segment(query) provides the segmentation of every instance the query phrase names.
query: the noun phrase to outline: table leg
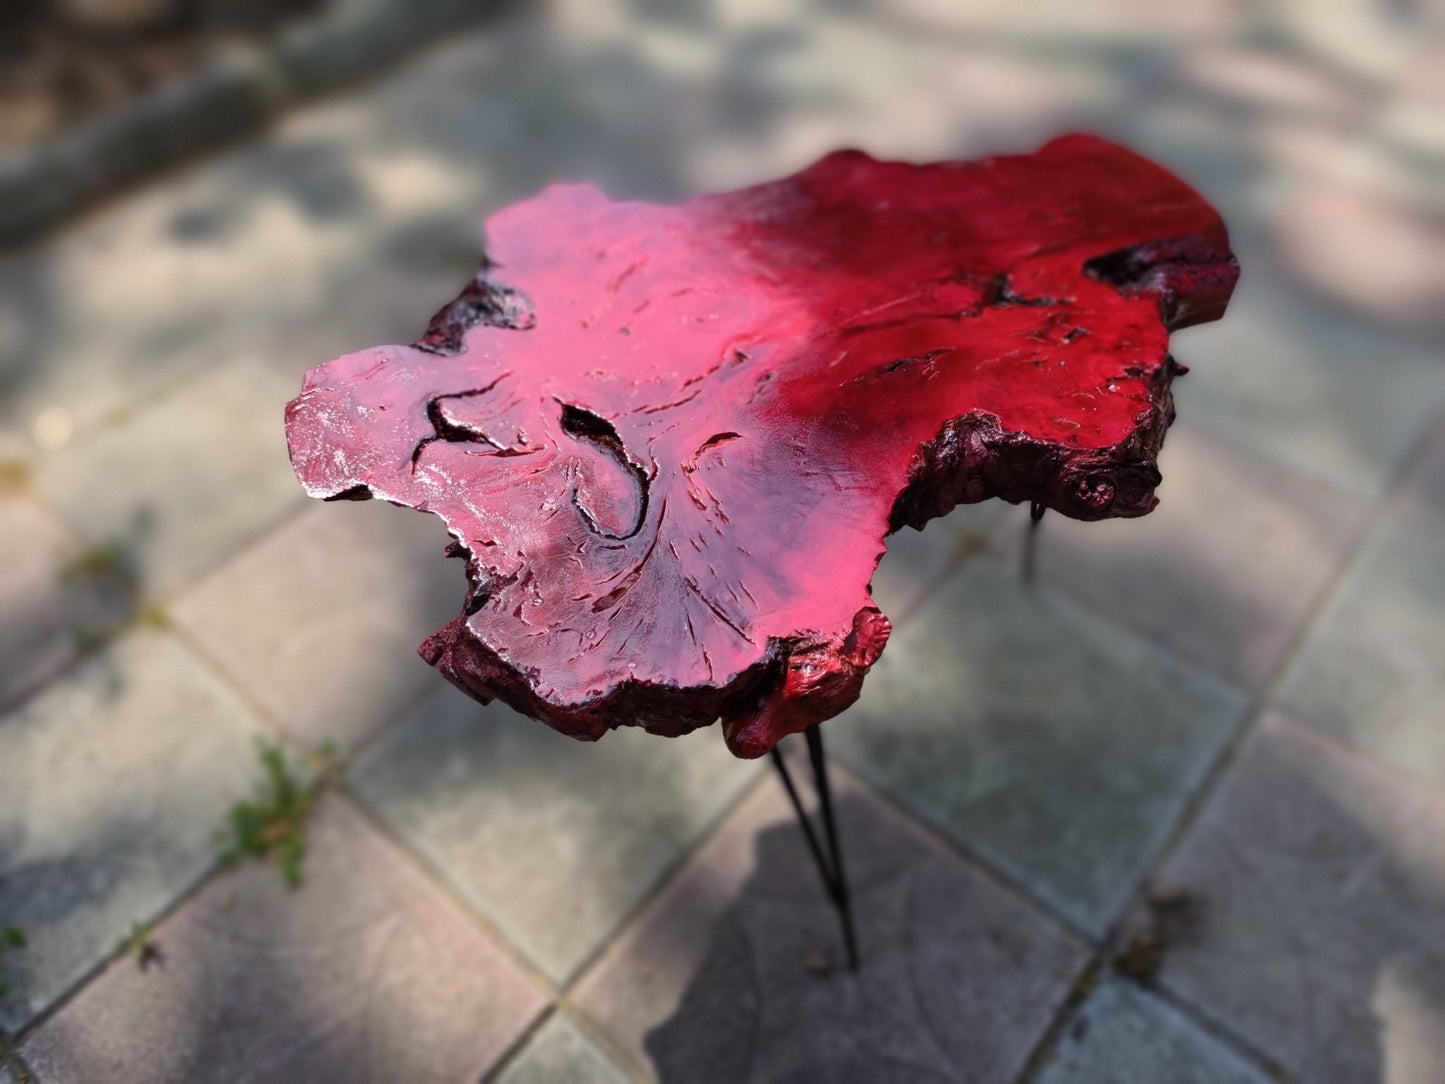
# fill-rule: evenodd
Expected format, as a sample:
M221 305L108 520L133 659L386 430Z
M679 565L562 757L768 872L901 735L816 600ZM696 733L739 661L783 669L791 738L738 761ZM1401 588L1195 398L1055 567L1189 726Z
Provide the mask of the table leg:
M1021 564L1022 579L1027 583L1032 583L1035 577L1036 554L1040 527L1046 508L1041 502L1032 502L1030 506L1030 521L1025 539L1023 557Z
M772 758L793 807L830 899L839 913L849 970L857 972L859 961L849 893L843 863L820 727L815 724L804 731L824 830L824 843L820 843L817 833L805 810L784 758L776 746L772 751Z

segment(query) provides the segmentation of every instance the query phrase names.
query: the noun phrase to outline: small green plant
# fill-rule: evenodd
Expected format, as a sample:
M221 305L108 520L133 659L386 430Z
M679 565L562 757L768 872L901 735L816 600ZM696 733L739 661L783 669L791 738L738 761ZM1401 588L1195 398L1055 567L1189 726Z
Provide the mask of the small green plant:
M153 931L151 924L133 920L129 933L120 940L119 948L135 959L140 969L144 971L152 964L162 963L162 954L152 939Z
M128 584L134 582L134 575L126 558L123 547L117 541L108 541L90 546L76 553L60 566L59 575L62 582L68 583L87 578L114 579Z
M6 952L21 949L26 945L27 939L23 930L12 926L0 930L0 957L4 956ZM9 988L0 982L0 998L6 997Z
M98 648L108 642L112 634L110 630L87 627L79 627L71 629L71 639L77 651L83 653L87 653Z
M153 602L147 602L139 607L135 616L135 622L140 627L155 630L164 629L170 626L169 614L160 604Z
M257 749L264 773L254 799L236 803L229 812L226 826L216 833L221 864L230 866L244 857L265 859L276 863L286 884L294 888L303 883L302 865L306 852L305 820L336 769L330 748L324 747L315 754L316 770L311 781L302 784L279 745L262 742Z
M169 613L159 604L154 602L143 602L138 604L129 618L121 622L103 626L77 626L70 630L71 639L78 652L87 653L103 646L128 629L163 630L170 627Z

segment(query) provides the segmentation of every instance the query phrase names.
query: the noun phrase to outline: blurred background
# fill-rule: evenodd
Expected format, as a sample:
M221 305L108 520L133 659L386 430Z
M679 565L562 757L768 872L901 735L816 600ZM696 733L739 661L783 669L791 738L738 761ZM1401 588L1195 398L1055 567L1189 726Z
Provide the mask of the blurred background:
M1292 1081L1433 1084L1445 1078L1445 8L1429 0L978 0L556 0L8 0L0 11L0 723L0 1082L283 1080ZM309 503L289 471L280 414L309 366L370 344L412 341L477 267L481 218L553 181L594 180L613 196L668 201L781 176L842 145L916 161L1023 151L1076 129L1111 137L1175 170L1221 210L1244 272L1226 319L1175 336L1183 364L1157 511L1141 521L1044 523L1033 583L1018 574L1026 514L993 501L893 538L873 587L897 631L857 706L825 727L836 762L865 966L844 973L835 925L786 805L765 766L731 760L714 730L671 742L626 730L589 747L453 693L414 654L418 640L455 614L464 582L439 523L380 504ZM238 847L274 861L224 863Z

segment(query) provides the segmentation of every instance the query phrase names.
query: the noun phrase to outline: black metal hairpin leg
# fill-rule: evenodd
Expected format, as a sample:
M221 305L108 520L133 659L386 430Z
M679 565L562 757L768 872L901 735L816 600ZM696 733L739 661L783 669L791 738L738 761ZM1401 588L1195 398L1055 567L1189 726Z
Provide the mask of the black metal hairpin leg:
M1022 577L1025 582L1032 582L1035 576L1036 556L1039 529L1046 509L1041 502L1032 502L1030 508L1030 521L1025 539L1022 566Z
M792 804L829 896L839 914L845 945L849 969L855 972L858 968L858 954L850 901L834 814L820 727L815 724L804 731L823 825L826 853L806 812L785 761L778 748L772 750L772 759Z

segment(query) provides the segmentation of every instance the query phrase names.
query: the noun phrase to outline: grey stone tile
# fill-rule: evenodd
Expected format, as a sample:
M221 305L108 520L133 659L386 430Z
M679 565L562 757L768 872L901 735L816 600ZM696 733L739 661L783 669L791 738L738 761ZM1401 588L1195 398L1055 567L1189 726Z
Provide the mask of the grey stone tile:
M95 543L115 541L125 546L148 593L162 597L211 568L305 499L289 467L282 422L283 407L295 389L259 365L239 363L193 383L113 425L82 434L71 444L39 461L35 476L40 491L86 538Z
M1039 535L1036 569L1042 578L1102 614L1112 617L1239 685L1257 688L1276 673L1364 527L1365 502L1200 433L1195 427L1180 425L1170 432L1161 463L1160 507L1142 519L1083 523L1056 516L1046 518ZM1027 517L1017 514L1008 525L1022 533Z
M1299 718L1375 759L1440 788L1445 785L1445 736L1441 727L1445 684L1445 530L1432 531L1392 517L1373 534L1314 625L1277 691L1276 702Z
M1175 388L1179 415L1240 446L1364 497L1382 496L1445 401L1445 369L1431 350L1306 299L1272 269L1270 256L1245 249L1239 254L1244 273L1224 320L1180 331L1173 342L1175 355L1192 370Z
M1134 1084L1156 1081L1172 1084L1267 1084L1271 1078L1155 997L1126 982L1110 978L1093 991L1070 1024L1036 1080L1036 1084Z
M0 980L10 987L10 996L0 1003L0 1026L17 1031L114 950L133 921L146 921L170 904L211 866L214 854L212 835L230 804L247 793L255 773L253 720L229 691L166 634L138 632L124 638L9 715L0 718L0 916L25 931L28 945L0 960Z
M346 749L396 718L442 680L416 654L417 643L459 612L466 588L463 562L442 556L448 538L439 519L377 502L316 504L184 594L172 609L173 620L301 742L313 746L328 740Z
M1199 916L1193 935L1182 939L1166 957L1161 979L1169 989L1304 1080L1344 1084L1435 1080L1445 1062L1445 886L1445 802L1279 716L1272 716L1241 746L1234 764L1159 877L1159 884L1194 899Z
M1322 3L1305 0L1283 0L1269 9L1270 30L1294 47L1312 54L1333 68L1361 77L1386 83L1398 77L1432 40L1431 29L1438 29L1438 13L1427 6L1396 11L1353 0L1326 0Z
M351 1082L476 1081L521 1034L546 1004L546 993L405 857L386 842L344 798L331 797L312 816L305 884L290 891L268 864L249 863L213 881L156 929L152 939L162 961L144 970L123 957L26 1039L21 1052L43 1080L170 1081L192 1084L246 1080Z
M1084 947L1025 902L1005 890L854 783L839 779L838 816L858 928L861 968L857 976L844 970L838 924L779 784L766 778L580 983L572 1002L650 1076L665 1081L809 1080L896 1081L951 1080L1008 1081L1013 1079L1084 964Z
M1201 194L1223 217L1237 252L1242 242L1263 232L1271 210L1275 181L1257 149L1242 134L1239 119L1193 87L1180 86L1180 53L1168 53L1162 61L1156 56L1155 70L1136 85L1127 108L1119 109L1104 129L1125 145L1168 168ZM1241 259L1247 270L1251 264Z
M888 647L866 682L860 702L829 727L838 754L907 807L986 859L1092 934L1100 934L1113 919L1242 716L1245 700L1236 690L1041 588L1027 589L995 559L973 561Z
M1423 528L1445 534L1445 413L1442 414L1428 436L1420 453L1405 480L1398 503L1399 513L1405 521Z
M1439 164L1420 170L1412 153L1391 154L1376 141L1350 156L1363 165L1337 168L1335 174L1302 185L1282 207L1271 234L1280 259L1297 279L1328 302L1385 326L1413 332L1437 344L1445 333L1441 307L1445 300L1445 282L1438 271L1445 248L1445 231L1439 223L1445 203L1438 186ZM1356 175L1372 168L1384 173L1384 182ZM1429 195L1413 199L1415 188L1424 189ZM1418 181L1400 181L1418 170Z
M922 532L906 527L885 539L887 548L872 580L871 589L875 602L896 628L904 624L949 575L987 547L989 530L1002 514L1003 502L991 501L983 503L959 506L947 516L930 522Z
M116 576L83 574L71 564L83 548L74 534L38 503L24 496L0 493L0 613L0 708L15 702L22 695L35 688L76 656L80 640L115 627L129 616L133 599Z
M366 753L351 775L351 786L368 805L560 985L591 956L718 817L758 768L730 757L715 726L675 740L624 726L592 745L565 737L496 703L484 708L447 686Z
M422 162L418 155L378 153L396 134L373 99L371 106L339 103L284 121L267 137L118 201L43 245L0 261L0 377L8 393L0 399L0 429L26 434L42 410L61 410L83 434L116 413L138 411L173 387L242 358L291 357L291 340L322 344L326 356L364 346L386 319L361 296L351 305L341 288L381 258L378 239L412 219L465 206L470 216L481 206L477 183L481 161ZM324 118L349 112L370 115L373 130L338 140ZM410 319L422 322L447 296L427 299L390 275L387 284L421 307ZM449 93L446 80L431 76L433 106ZM408 184L415 196L409 204L396 196Z
M1071 40L1099 40L1117 43L1140 41L1159 43L1180 39L1187 41L1207 40L1231 34L1237 30L1240 14L1238 7L1223 0L1212 0L1182 8L1165 8L1139 0L1112 0L1108 2L1071 3L1067 0L1044 0L1012 9L1008 27Z
M1408 71L1401 73L1393 99L1383 107L1377 119L1375 134L1382 144L1400 152L1392 165L1402 161L1411 163L1416 167L1406 173L1406 179L1428 184L1437 175L1441 158L1445 156L1445 123L1442 119L1441 106L1445 99L1445 88L1440 80L1439 71L1445 52L1437 35L1434 44L1420 53ZM1433 196L1423 193L1422 205L1439 208L1443 197L1436 186Z
M627 1084L629 1076L607 1057L589 1037L566 1015L560 1013L550 1018L528 1042L526 1046L496 1079L496 1084Z

